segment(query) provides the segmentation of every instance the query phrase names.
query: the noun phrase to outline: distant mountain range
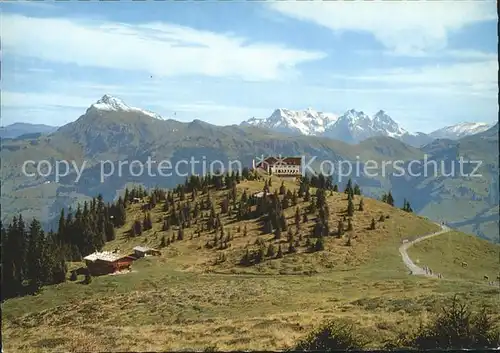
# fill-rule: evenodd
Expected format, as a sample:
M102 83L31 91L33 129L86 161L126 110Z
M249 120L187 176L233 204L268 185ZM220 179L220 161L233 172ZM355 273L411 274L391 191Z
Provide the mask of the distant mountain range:
M469 123L465 122L450 126L439 129L429 134L430 137L435 138L439 138L458 139L467 136L483 132L491 128L492 124L482 123Z
M371 117L363 112L352 109L339 116L331 113L322 113L309 108L302 111L296 111L285 109L277 109L267 118L252 118L242 123L242 126L254 126L269 129L281 133L296 135L320 136L350 143L357 143L371 137L382 136L393 137L413 146L418 147L428 143L435 139L441 138L456 139L484 131L491 127L491 124L483 123L463 123L442 128L428 134L420 132L412 133L399 126L385 111L381 110Z
M395 138L415 147L420 147L436 139L449 139L454 140L488 130L493 125L481 122L466 122L444 127L427 134L420 132L412 133L399 126L385 111L381 110L371 117L363 112L352 109L339 116L332 113L319 112L311 108L299 111L280 108L275 110L268 118L251 118L241 123L241 126L252 126L271 130L275 132L294 135L319 136L350 143L357 143L371 137L386 136ZM24 135L37 134L48 134L56 131L58 127L41 124L15 123L0 128L0 138L18 138ZM106 94L88 109L107 111L119 111L144 114L157 119L163 119L159 114L146 110L129 106L119 99Z
M58 127L41 124L19 123L14 123L4 127L0 127L0 138L4 139L5 138L18 138L23 135L32 134L47 134L56 131Z
M430 141L418 148L405 141L410 136L419 138L418 134L411 134L401 128L383 111L370 118L364 113L351 110L338 117L331 114L317 113L310 109L300 113L283 110L276 111L271 118L260 120L254 119L240 125L217 126L198 120L187 123L162 118L157 114L127 105L118 98L105 95L87 109L78 119L47 134L28 134L23 137L2 139L0 158L2 174L2 221L9 219L15 214L22 213L25 218L35 217L48 222L58 216L61 209L101 193L105 200L111 200L130 183L170 188L184 181L184 176L175 174L166 177L132 174L126 166L122 175L108 178L101 182L101 161L112 161L118 170L118 161L145 161L150 157L155 160L169 160L173 166L179 160L197 159L227 161L237 159L244 165L250 166L254 157L264 155L297 155L332 161L375 161L400 160L407 164L414 160L423 161L424 155L445 164L447 171L460 155L466 159L483 161L480 169L481 177L429 175L399 177L391 175L357 175L353 177L367 196L377 197L391 189L398 205L407 198L416 212L435 220L445 220L463 230L494 241L498 238L499 175L498 170L498 124L482 132L465 136L469 132L477 132L477 126L443 130L463 134L457 139L443 138L437 139L425 134ZM72 161L79 167L84 160L86 164L80 179L76 181L77 172L73 168L57 182L53 174L46 176L27 176L22 171L22 164L26 160ZM265 121L275 121L274 125L266 126ZM341 188L347 180L345 176L340 183ZM31 166L27 172L37 171Z

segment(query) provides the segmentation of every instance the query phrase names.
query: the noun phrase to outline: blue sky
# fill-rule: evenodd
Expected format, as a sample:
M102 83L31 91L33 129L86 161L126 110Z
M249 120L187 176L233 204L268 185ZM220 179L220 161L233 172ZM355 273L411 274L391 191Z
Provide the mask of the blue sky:
M240 2L122 2L108 3L99 2L41 3L2 3L2 126L19 121L61 125L77 119L87 107L106 93L121 98L129 105L143 108L183 121L190 121L196 118L220 125L238 123L251 117L268 117L275 108L301 109L311 107L317 110L339 114L351 108L373 114L382 108L407 130L429 132L443 126L465 121L494 122L497 118L497 15L494 1L378 2Z

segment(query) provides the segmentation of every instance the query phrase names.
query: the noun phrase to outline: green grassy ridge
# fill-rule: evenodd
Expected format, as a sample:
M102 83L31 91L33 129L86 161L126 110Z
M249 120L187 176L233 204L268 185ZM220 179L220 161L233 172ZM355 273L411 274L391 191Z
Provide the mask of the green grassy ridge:
M445 278L451 280L466 280L483 286L488 284L482 277L486 274L493 282L500 273L500 245L492 243L474 236L457 231L451 231L435 237L424 240L410 247L407 252L414 262L418 260L421 265L426 264L435 272L442 273ZM462 261L468 264L467 268L462 267Z

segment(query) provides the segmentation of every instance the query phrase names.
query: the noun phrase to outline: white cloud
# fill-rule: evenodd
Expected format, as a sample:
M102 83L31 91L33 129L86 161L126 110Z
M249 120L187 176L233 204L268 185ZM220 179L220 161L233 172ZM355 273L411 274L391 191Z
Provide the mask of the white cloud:
M407 54L424 53L428 51L440 50L446 47L449 33L460 29L469 24L484 21L497 21L494 1L381 1L319 1L297 2L276 2L269 3L270 8L284 15L301 20L310 21L339 33L346 30L367 32L372 34L377 40L387 48L399 54Z
M39 108L46 107L55 107L78 108L87 107L100 97L86 97L70 95L57 94L34 92L19 92L7 91L3 90L1 94L2 102L2 107L13 108L23 108L35 107Z
M486 52L482 51L465 49L457 50L445 49L447 50L442 50L430 52L421 52L423 51L404 53L405 57L419 58L446 59L471 60L497 60L498 56L498 53ZM366 50L360 49L355 52L362 55L371 56L376 54L380 54L393 57L397 56L401 56L401 54L393 51L388 50L384 51Z
M282 75L294 74L295 67L304 62L321 59L326 55L322 53L288 48L277 44L257 43L248 43L247 39L229 35L197 30L191 28L159 22L135 25L107 22L66 20L61 18L33 18L20 15L4 14L2 20L2 44L5 52L60 63L69 63L85 66L115 69L145 71L157 76L169 76L197 74L215 77L236 77L252 81L279 79Z
M489 88L496 87L498 82L497 76L498 68L498 62L494 60L468 63L460 63L445 65L424 66L413 68L398 68L387 70L367 70L366 74L351 76L348 78L357 80L410 85L427 85L441 87L459 86L465 88Z
M41 92L25 92L3 91L2 95L3 121L4 125L19 121L57 125L62 125L76 119L85 113L86 109L100 97L96 96L90 96L88 90L84 90L81 96L62 91L58 94ZM171 118L182 121L191 121L197 118L217 125L237 124L256 114L269 114L273 108L252 107L223 104L208 100L186 100L182 101L162 100L158 92L152 96L143 97L131 92L126 93L126 98L114 90L104 90L124 100L126 104L154 111L166 118ZM76 85L80 88L86 86L97 87L101 85L88 82L83 82ZM128 97L133 97L129 101Z

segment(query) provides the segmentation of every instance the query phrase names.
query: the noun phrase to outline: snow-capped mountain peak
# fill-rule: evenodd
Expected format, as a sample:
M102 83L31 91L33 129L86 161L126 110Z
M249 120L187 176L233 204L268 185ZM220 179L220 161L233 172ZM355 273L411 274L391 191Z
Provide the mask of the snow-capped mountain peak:
M381 110L375 114L372 121L372 125L374 129L379 131L384 132L391 137L399 137L403 135L409 133L405 129L401 128L389 115L387 115L385 111Z
M127 112L138 113L146 115L150 117L158 119L163 119L160 115L151 111L129 106L125 103L119 98L112 96L108 94L104 94L96 103L92 104L89 109L95 109L99 111L106 111Z
M437 130L429 134L421 133L411 133L403 128L384 110L380 110L371 117L362 111L351 109L339 116L329 113L319 112L310 107L301 111L295 111L282 108L277 109L267 118L252 118L242 123L244 125L250 125L273 130L279 132L297 135L306 135L321 136L352 143L356 143L372 137L385 136L394 138L417 147L436 138L443 138L456 139L485 131L492 125L485 123L462 123Z
M428 135L434 138L443 138L456 139L467 136L483 132L489 129L492 125L487 123L477 122L463 122L458 124L450 126L445 127L437 130Z
M283 108L278 108L267 118L258 118L254 117L244 122L243 125L250 125L270 129L281 132L294 134L315 135L323 133L328 125L332 123L336 120L336 116L333 114L319 112L310 107L301 111L295 111Z
M348 110L340 116L330 113L319 112L310 107L301 111L295 111L282 108L277 109L267 118L252 118L243 123L243 125L250 125L270 129L279 132L308 135L323 136L346 141L360 141L367 138L375 136L389 136L398 138L408 133L403 129L386 113L382 109L372 118L362 111L358 111L354 109Z
M342 121L347 121L352 126L370 122L371 121L370 117L363 112L364 111L359 111L359 112L354 109L351 109L339 117L337 123L339 123Z
M105 94L95 103L92 106L97 109L102 110L125 111L130 110L130 107L127 105L120 99L107 94Z

